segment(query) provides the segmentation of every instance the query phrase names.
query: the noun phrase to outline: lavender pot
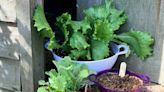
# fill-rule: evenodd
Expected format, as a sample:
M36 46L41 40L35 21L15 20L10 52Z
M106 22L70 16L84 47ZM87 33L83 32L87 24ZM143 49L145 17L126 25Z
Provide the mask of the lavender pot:
M94 72L99 72L107 69L111 69L114 65L115 64L118 57L120 55L128 53L129 49L130 48L126 45L118 45L114 43L110 43L111 50L114 54L114 55L105 59L92 61L77 61L77 63L84 64L86 64L88 66L89 70L96 71ZM55 54L55 52L51 51L52 54L54 59L57 61L58 61L62 59L63 58ZM45 47L47 48L47 46L48 42ZM122 48L123 50L120 49Z

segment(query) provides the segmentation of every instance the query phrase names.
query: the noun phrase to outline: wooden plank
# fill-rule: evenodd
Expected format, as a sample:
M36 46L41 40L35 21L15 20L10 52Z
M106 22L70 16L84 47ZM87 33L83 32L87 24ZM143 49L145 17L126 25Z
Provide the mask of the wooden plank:
M0 89L5 89L11 91L20 91L20 72L19 61L16 61L12 60L15 62L11 62L11 60L7 59L0 58Z
M33 66L35 66L34 71L33 69L34 75L33 74L34 78L34 88L35 92L36 92L36 91L38 87L38 81L42 79L43 80L45 75L44 66L45 65L44 60L44 47L43 40L39 34L38 34L36 30L33 26L32 24L32 31L31 29L32 33L32 41L33 45L32 43L33 57ZM39 5L43 5L43 0L38 0L34 1L36 0L31 0L31 14L33 14L35 7L36 6L39 4Z
M19 49L18 36L19 34L17 29L16 24L10 23L4 23L0 22L0 50L1 54L0 52L0 57L8 58L10 59L19 60Z
M32 53L32 49L31 44L32 46L31 35L31 21L30 4L30 0L18 0L16 1L20 3L17 3L17 7L16 9L17 13L16 17L17 15L17 22L18 30L20 34L19 38L20 46L21 47L20 50L20 66L21 72L20 70L21 76L21 82L22 90L20 91L25 92L34 92L34 87L33 83L34 85L33 76L33 68Z
M158 32L159 42L159 48L161 48L157 50L161 52L159 55L161 55L161 62L160 69L159 73L160 71L159 79L160 80L158 80L160 84L164 85L164 1L162 0L161 0L160 5L159 20L159 28Z
M16 5L16 0L0 0L0 21L11 22L16 22L16 9L15 11Z
M43 43L42 39L39 36L33 28L32 19L32 17L35 5L38 3L33 0L18 0L16 1L20 3L17 3L17 22L18 30L20 34L19 40L21 48L20 52L21 52L21 72L21 78L22 88L22 92L36 92L38 80L44 78L44 66ZM37 1L41 1L43 0L39 0Z
M13 91L8 90L1 88L0 88L0 92L15 92Z
M127 61L128 65L128 69L133 71L141 73L148 74L152 80L153 81L162 84L164 84L164 71L161 70L164 68L164 66L162 62L164 62L164 60L162 60L162 53L164 53L164 43L163 39L164 35L163 36L164 31L162 30L163 25L160 30L159 26L159 20L162 22L164 21L160 19L163 15L159 18L160 6L160 0L115 0L115 2L116 6L120 9L125 9L126 14L128 15L128 20L127 22L122 29L123 30L127 30L131 28L137 29L142 31L149 32L155 38L155 42L153 56L145 60L145 62L143 62L134 55L132 55L128 58L126 59L120 58L120 61ZM161 4L162 11L164 9Z

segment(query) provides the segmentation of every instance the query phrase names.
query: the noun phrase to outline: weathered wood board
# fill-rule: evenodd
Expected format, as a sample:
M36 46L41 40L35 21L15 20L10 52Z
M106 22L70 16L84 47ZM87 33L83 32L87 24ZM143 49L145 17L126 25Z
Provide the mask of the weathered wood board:
M158 82L163 85L164 85L164 0L161 0L160 4L159 2L160 6L159 19L158 28L159 26L157 33L156 37L158 37L156 39L158 43L159 44L155 44L159 47L155 47L157 48L155 54L157 53L158 57L159 55L160 60L156 62L160 62L160 66L159 64L160 69L159 74L159 78Z
M43 50L44 50L43 46L43 41L42 39L37 32L33 27L32 18L35 7L38 3L42 4L42 0L17 0L17 8L16 7L17 15L17 24L18 30L20 37L19 35L20 49L20 66L21 72L20 70L21 76L21 82L22 92L36 92L36 90L38 86L38 80L43 79L44 79L44 55Z
M43 41L37 33L33 27L32 19L33 13L35 7L38 3L42 4L42 0L0 0L0 92L36 92L36 90L38 86L38 80L43 79L44 79L44 64Z
M132 28L142 31L148 32L152 35L155 40L153 56L148 58L144 61L141 61L136 55L132 55L128 58L123 60L123 61L125 60L128 64L128 69L134 71L141 73L148 74L150 77L152 81L159 83L164 85L164 71L162 71L162 68L164 68L163 62L164 62L163 54L164 52L164 40L163 42L164 36L164 31L162 30L164 26L160 26L164 21L160 19L164 17L161 14L162 10L164 10L161 0L115 0L115 2L116 6L120 9L125 9L126 14L128 15L128 19L127 23L123 26L122 30L124 30L124 31L129 29ZM120 61L122 61L121 58Z
M155 39L154 50L153 55L154 56L150 57L143 62L134 55L132 55L128 58L119 58L119 61L126 61L128 64L128 69L137 72L147 74L149 75L152 81L159 83L164 85L164 71L161 70L164 70L164 27L164 1L162 0L114 0L114 3L118 9L124 9L128 17L128 19L126 23L121 29L122 31L126 31L132 28L142 31L149 32ZM84 9L89 7L92 5L96 4L100 4L101 1L105 1L103 0L78 0L77 3L78 3L77 18L80 19L83 17L82 13L82 9Z
M2 89L3 90L7 90L5 91L7 92L9 91L10 92L20 91L20 67L19 63L21 62L14 60L12 61L8 59L0 58L0 91L1 92ZM6 92L4 91L2 91L2 92Z
M16 22L16 0L0 0L0 21L11 22Z
M0 22L0 57L12 59L17 60L19 60L19 44L18 40L19 34L17 29L16 24L12 23L4 23Z

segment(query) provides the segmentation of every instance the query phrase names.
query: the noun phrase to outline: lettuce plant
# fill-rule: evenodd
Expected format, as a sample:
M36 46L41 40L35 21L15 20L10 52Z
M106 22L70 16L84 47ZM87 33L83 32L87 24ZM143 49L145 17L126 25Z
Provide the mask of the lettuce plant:
M71 15L67 13L64 13L60 16L56 18L55 27L56 25L57 30L53 31L49 24L48 23L45 17L43 8L40 6L37 7L33 18L35 22L34 26L38 28L37 29L41 34L42 36L50 39L48 47L50 49L60 49L64 50L65 53L73 59L76 60L80 59L87 60L96 60L103 59L110 56L110 50L109 46L108 46L111 41L116 42L123 44L127 44L130 48L130 50L136 54L139 58L143 60L144 59L152 54L152 50L151 45L153 44L154 40L150 35L150 34L145 32L136 30L132 30L121 33L117 32L122 24L124 24L127 18L123 10L119 10L115 8L112 4L112 0L105 0L104 4L98 6L94 6L88 9L84 10L84 15L85 15L83 19L79 21L75 21L71 19Z
M65 58L60 61L61 62L55 62L54 60L54 64L55 64L57 68L57 72L55 69L53 69L46 73L49 77L47 82L43 81L45 80L40 80L39 83L41 85L38 89L37 92L78 92L80 88L84 86L87 80L87 78L89 74L90 71L88 69L86 65L82 64L75 63L75 62L70 59L70 57L65 57Z

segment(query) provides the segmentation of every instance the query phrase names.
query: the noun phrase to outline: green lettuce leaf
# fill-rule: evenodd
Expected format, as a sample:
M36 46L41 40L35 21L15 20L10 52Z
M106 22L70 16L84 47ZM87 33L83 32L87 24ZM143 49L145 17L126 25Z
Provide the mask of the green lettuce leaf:
M49 83L48 87L52 88L54 88L49 91L51 92L74 92L80 89L81 84L82 84L84 80L85 82L85 78L87 78L90 72L89 73L88 67L84 64L80 64L76 63L69 58L71 57L64 57L64 59L63 59L59 62L54 61L52 62L56 65L58 72L54 70L54 69L48 72L49 78L48 83L49 81ZM84 73L83 75L81 74Z
M34 24L35 28L36 27L38 32L40 32L43 37L46 37L50 38L54 36L53 30L51 28L46 19L43 8L42 6L38 5L36 9L34 14L33 19L35 21Z
M110 14L110 9L112 4L112 0L105 0L105 4L104 5L94 6L86 10L84 10L84 13L87 18L90 22L93 22L98 19L107 19Z
M75 34L74 32L70 39L70 46L73 48L75 48L79 50L85 49L90 46L87 42L84 35L83 34L79 32L75 32Z
M123 33L119 35L117 35L117 38L122 41L128 44L134 53L136 53L136 54L139 58L143 60L148 56L152 55L152 50L151 46L154 42L153 38L147 33L146 32L138 31L131 30L131 31L124 33Z
M92 29L89 22L87 22L89 21L85 19L81 21L81 25L82 31L83 34L87 34L89 32L86 30L91 29Z
M63 13L62 15L56 18L57 22L55 23L59 26L62 26L63 24L63 23L67 25L68 24L70 23L71 19L71 15L68 13Z
M91 29L90 23L85 19L81 21L71 21L71 23L70 24L74 32L77 32L78 30L82 30L82 33L85 34L86 34L88 29Z
M92 40L91 45L91 51L93 60L98 60L103 59L108 56L109 56L109 52L108 43L106 43L102 41Z
M78 49L74 50L71 50L70 54L68 55L74 60L78 60L79 58L86 59L87 57L87 60L91 60L91 58L90 51L86 49L82 50L76 50Z
M78 77L83 78L81 79L86 78L87 78L89 74L89 71L86 69L87 70L83 69L85 70L81 70L79 73Z
M113 34L114 36L113 31L110 27L110 25L108 21L107 20L105 21L97 20L94 26L95 30L93 34L94 39L103 41L108 42L112 40L113 38Z
M85 16L89 19L88 20L92 22L97 19L105 19L109 16L109 12L110 13L108 8L107 10L105 6L95 6L93 7L92 7L84 11Z
M123 23L125 23L125 22L127 18L127 17L124 12L125 11L120 10L122 11L115 9L111 9L110 12L109 20L111 25L111 27L113 31L118 30Z
M105 4L91 7L91 8L84 10L84 13L86 17L91 23L98 19L102 19L105 20L109 17L110 13L110 9L112 8L112 1L114 0L105 0Z
M44 87L39 87L37 91L38 92L50 92L45 88L47 87L42 86Z
M57 42L55 39L55 37L51 37L49 43L48 44L48 48L49 50L53 50L55 48L60 48L61 47Z
M76 32L81 29L81 21L71 21L70 24L74 32Z
M62 45L65 45L67 43L68 39L69 32L68 27L68 26L70 23L71 19L71 15L67 13L63 13L62 15L56 18L57 22L56 23L57 27L61 30L58 31L61 31L64 36L64 41Z

